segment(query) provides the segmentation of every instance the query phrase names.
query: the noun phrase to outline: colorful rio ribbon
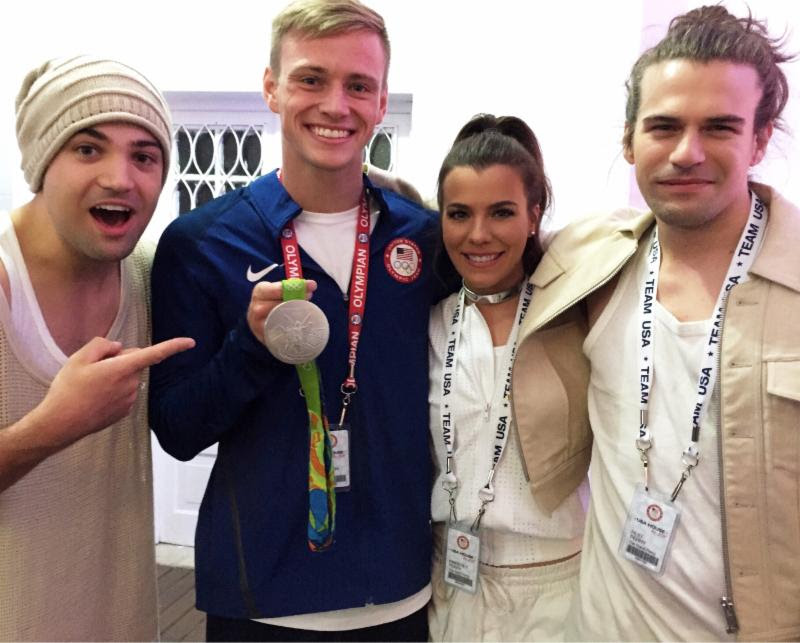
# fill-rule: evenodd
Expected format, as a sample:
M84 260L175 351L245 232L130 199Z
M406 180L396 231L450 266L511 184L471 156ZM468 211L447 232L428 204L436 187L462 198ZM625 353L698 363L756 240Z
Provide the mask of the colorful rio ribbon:
M320 386L320 373L314 360L296 366L307 407L309 419L309 503L308 546L313 551L321 551L329 547L333 542L335 522L336 499L331 440L328 422L322 410ZM282 290L283 300L305 299L306 283L304 279L292 278L282 281Z

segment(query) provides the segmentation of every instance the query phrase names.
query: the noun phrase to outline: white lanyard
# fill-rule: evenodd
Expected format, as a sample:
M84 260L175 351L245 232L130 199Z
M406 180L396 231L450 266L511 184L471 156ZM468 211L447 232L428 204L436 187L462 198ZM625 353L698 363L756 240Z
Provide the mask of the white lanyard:
M491 426L495 426L495 435L491 466L486 484L478 491L481 505L471 529L477 531L487 503L494 499L493 477L504 452L510 428L509 397L513 362L519 328L527 312L533 293L533 284L526 282L519 299L515 320L503 355L504 373L507 375L496 383L491 405ZM442 437L446 454L445 476L442 484L449 496L451 522L455 522L455 498L458 487L458 481L454 466L454 435L455 427L453 417L454 411L448 401L455 389L454 384L459 343L464 310L464 293L463 288L458 297L458 301L452 315L443 367L440 407Z
M694 467L698 465L700 454L698 446L701 416L706 403L713 392L719 372L719 350L728 293L733 286L745 279L754 259L766 226L766 206L753 192L750 213L730 264L716 303L711 330L706 345L697 384L697 397L692 413L691 441L682 453L682 462L686 467L670 498L674 501ZM640 369L637 375L637 389L640 393L640 423L636 445L640 452L644 470L644 486L648 487L647 475L649 462L647 453L653 442L648 426L649 398L654 378L654 306L658 289L660 250L656 226L653 232L647 263L647 270L640 297L640 322L639 361Z

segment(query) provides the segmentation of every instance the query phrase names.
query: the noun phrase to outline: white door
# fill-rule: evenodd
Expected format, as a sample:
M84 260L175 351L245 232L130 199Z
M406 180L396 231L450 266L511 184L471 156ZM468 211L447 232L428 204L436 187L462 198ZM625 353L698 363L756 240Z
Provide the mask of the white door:
M154 490L156 541L187 546L194 546L194 536L199 508L217 452L217 444L213 445L188 462L177 461L164 452L153 435Z

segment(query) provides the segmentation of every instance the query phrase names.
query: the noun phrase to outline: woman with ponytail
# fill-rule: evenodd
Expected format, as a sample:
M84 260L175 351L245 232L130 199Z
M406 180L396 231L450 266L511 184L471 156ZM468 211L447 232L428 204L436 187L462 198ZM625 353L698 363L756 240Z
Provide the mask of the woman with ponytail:
M434 537L433 597L429 612L431 640L554 640L562 637L563 621L577 583L584 514L577 488L551 512L537 505L527 485L527 470L511 410L510 385L518 328L536 296L531 276L541 257L540 222L552 199L537 139L531 129L519 118L478 115L461 129L439 172L438 201L441 218L441 244L436 263L440 278L456 292L433 308L430 325L430 414L436 473L432 497Z

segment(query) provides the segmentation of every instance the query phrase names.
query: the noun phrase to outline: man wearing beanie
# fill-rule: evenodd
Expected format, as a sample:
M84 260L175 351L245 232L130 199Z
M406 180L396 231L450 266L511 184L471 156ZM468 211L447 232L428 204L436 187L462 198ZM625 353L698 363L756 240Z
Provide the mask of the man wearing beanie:
M197 606L208 613L207 640L427 641L426 605L430 596L430 460L428 449L427 325L434 296L430 269L436 220L433 214L396 194L375 188L362 173L362 153L386 110L389 45L383 18L356 0L301 0L286 7L273 21L272 50L263 85L267 105L281 119L282 167L175 220L161 237L153 266L153 339L188 333L197 340L197 349L164 361L151 374L150 421L165 451L186 460L218 441L218 454L199 513L195 548ZM310 297L330 326L328 342L319 357L301 355L307 365L293 366L279 344L265 347L265 318L306 302L294 300L278 310L281 297ZM310 322L312 311L290 320L289 332ZM306 281L281 281L300 272ZM313 328L297 345L315 336Z
M149 343L149 255L137 243L154 210L168 169L171 140L169 111L160 92L135 70L112 60L78 57L47 62L26 76L16 102L16 127L24 175L34 195L32 200L0 220L0 640L152 640L158 638L150 454L144 391L148 366L194 344L184 337L144 348Z

